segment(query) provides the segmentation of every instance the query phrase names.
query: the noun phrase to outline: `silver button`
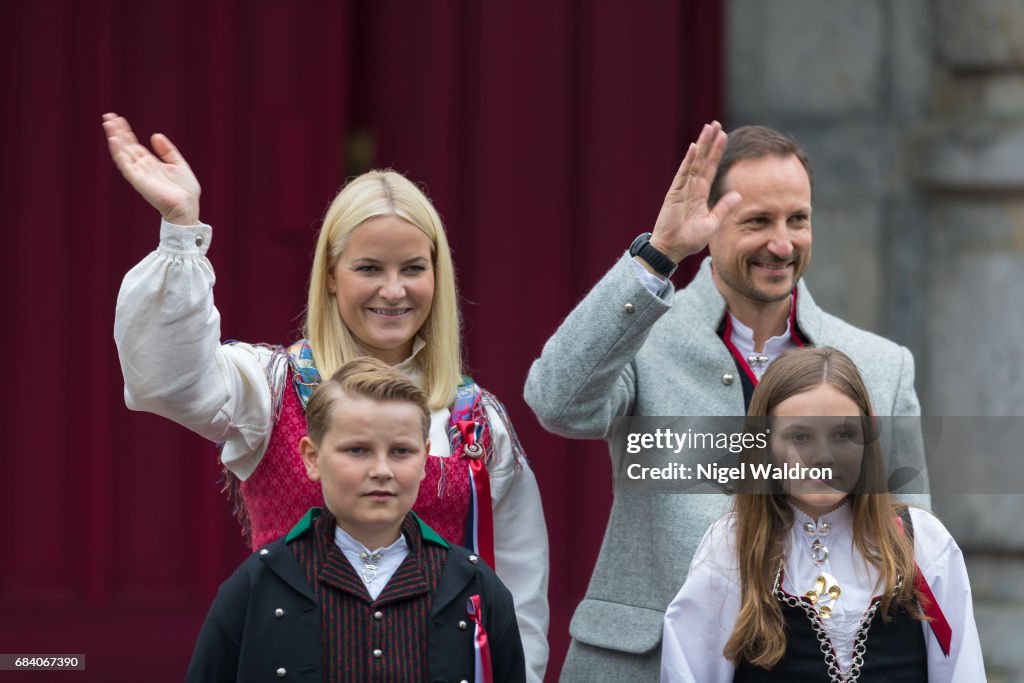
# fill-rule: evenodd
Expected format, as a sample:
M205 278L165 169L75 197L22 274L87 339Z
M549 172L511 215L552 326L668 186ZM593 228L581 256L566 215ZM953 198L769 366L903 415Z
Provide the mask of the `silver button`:
M722 376L722 383L725 385L730 385L734 382L734 377L731 373L727 373Z
M269 550L266 549L266 548L259 550L259 554L262 556L269 554Z
M463 620L458 622L458 626L459 630L465 630L469 627L468 626L467 622Z
M198 235L195 239L195 244L197 247L201 247L204 241L202 235Z
M468 559L471 563L476 564L477 564L479 559L477 555L471 554Z
M631 303L626 303L624 306L624 311L626 314L630 314L634 313L635 308L633 304Z
M276 610L275 608L274 614L275 618L282 618L285 614L285 610L281 608L277 608Z
M382 657L383 653L381 649L374 649L372 653L373 657L378 659Z
M383 617L383 613L380 611L375 611L373 614L373 618L376 620L381 620Z
M276 669L276 674L278 678L284 678L287 674L287 670L283 667Z

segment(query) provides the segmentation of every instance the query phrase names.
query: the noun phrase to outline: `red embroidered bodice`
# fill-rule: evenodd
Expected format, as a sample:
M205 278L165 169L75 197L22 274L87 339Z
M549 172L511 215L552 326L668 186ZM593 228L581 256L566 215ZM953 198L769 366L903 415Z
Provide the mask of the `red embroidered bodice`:
M244 530L251 533L250 547L256 549L287 533L310 508L323 506L321 483L309 480L298 449L299 442L306 433L304 410L292 382L290 369L283 390L280 411L266 451L259 465L250 477L238 485L241 501L240 520ZM426 475L421 484L418 497L413 509L428 525L449 541L459 545L473 547L466 537L467 520L471 502L469 468L464 457L428 456L426 464Z

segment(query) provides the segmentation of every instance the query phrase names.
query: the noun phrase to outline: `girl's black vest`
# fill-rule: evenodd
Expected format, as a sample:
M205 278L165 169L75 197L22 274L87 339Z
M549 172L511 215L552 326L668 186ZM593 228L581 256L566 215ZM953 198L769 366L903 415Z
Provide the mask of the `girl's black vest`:
M926 651L922 623L900 610L892 613L889 622L885 623L880 612L876 612L869 627L864 655L858 683L928 683ZM733 683L821 683L831 680L816 633L803 609L781 604L787 638L786 652L781 660L770 670L742 662L736 667ZM913 539L913 529L906 508L901 508L900 515L904 522L905 533Z

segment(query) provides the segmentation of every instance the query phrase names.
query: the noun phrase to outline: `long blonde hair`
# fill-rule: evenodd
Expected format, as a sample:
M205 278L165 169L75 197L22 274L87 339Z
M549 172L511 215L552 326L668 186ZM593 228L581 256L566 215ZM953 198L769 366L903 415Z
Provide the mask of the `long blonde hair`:
M915 565L912 542L894 521L897 506L884 488L885 473L867 389L854 363L845 354L831 347L793 350L778 358L765 373L753 394L748 412L750 417L769 417L781 401L826 383L852 400L860 411L865 443L860 482L849 498L853 522L854 544L863 557L879 570L882 589L879 608L884 621L890 620L890 607L902 608L915 619L925 619L916 605L921 597L913 582ZM735 663L742 661L765 668L772 668L786 652L786 634L781 608L772 590L777 570L784 559L785 539L794 521L794 516L785 494L776 492L737 493L733 505L736 527L736 547L744 550L739 555L741 607L732 633L724 649L724 655ZM900 589L896 590L898 577L904 577Z
M383 216L396 216L414 225L430 239L434 276L434 291L430 314L418 333L427 344L415 358L423 377L423 388L433 410L449 405L461 380L460 320L457 301L455 275L445 231L437 211L422 191L398 172L387 169L367 172L348 182L341 190L327 210L317 243L310 278L303 333L310 343L316 365L322 377L330 377L346 362L363 355L351 333L341 318L335 297L328 290L328 277L333 271L352 231L367 220Z

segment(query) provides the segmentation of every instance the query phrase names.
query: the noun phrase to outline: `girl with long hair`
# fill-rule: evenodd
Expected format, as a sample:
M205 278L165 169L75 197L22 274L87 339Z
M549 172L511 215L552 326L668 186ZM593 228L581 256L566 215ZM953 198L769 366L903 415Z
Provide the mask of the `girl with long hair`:
M748 413L751 418L768 418L767 449L749 451L744 461L749 473L754 465L787 468L810 476L790 481L780 490L778 479L743 479L731 513L711 525L695 554L683 586L665 613L661 680L674 682L857 681L985 681L985 674L962 553L946 529L930 512L897 504L885 490L885 470L868 392L852 360L833 347L797 349L780 357L769 368L755 390Z
M246 539L254 550L285 534L308 509L321 504L321 489L307 478L297 447L305 431L304 409L314 389L346 362L368 354L404 372L427 394L432 415L430 439L432 452L414 509L437 532L483 557L513 593L530 680L541 681L546 664L548 553L546 528L537 484L501 402L462 374L459 314L453 265L442 222L431 202L413 183L394 171L371 171L348 182L334 199L325 216L313 259L302 338L288 347L221 342L220 319L213 301L214 272L206 256L213 230L199 220L200 185L183 157L164 135L152 136L153 152L138 142L126 119L109 113L102 120L111 156L124 177L162 216L159 247L126 275L118 297L115 330L128 407L164 415L220 445L220 458Z

